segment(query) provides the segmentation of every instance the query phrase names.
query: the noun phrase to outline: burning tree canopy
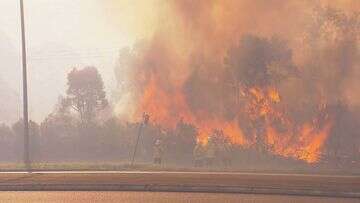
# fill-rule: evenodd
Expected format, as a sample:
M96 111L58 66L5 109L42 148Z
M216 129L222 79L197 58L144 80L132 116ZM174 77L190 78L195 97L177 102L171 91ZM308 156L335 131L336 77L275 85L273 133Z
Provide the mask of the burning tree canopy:
M124 49L120 56L120 66L116 69L120 97L117 106L117 112L120 117L129 121L139 120L144 112L150 113L151 121L168 130L174 130L180 121L192 125L197 129L197 137L205 145L209 137L219 133L230 143L312 163L319 161L326 143L338 126L337 118L340 112L336 110L340 104L348 107L349 111L355 111L360 101L360 96L356 88L360 72L359 50L360 42L360 19L358 14L341 4L333 4L326 1L260 1L214 1L169 1L163 12L166 17L159 17L160 22L151 38L141 41L131 49Z

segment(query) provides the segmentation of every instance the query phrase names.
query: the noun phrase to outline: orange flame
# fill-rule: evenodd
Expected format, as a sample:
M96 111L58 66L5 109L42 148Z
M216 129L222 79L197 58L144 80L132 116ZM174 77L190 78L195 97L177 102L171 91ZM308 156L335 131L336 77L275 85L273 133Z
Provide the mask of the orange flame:
M272 4L267 1L214 1L168 1L169 6L163 6L150 14L159 15L159 19L154 21L162 23L154 27L153 33L149 34L150 44L139 49L142 54L134 56L135 61L140 61L131 68L145 72L147 81L142 85L140 99L136 94L136 113L134 117L139 118L144 111L151 115L151 121L171 130L176 128L177 124L180 120L193 125L197 130L199 141L206 144L209 137L217 130L222 131L222 136L235 145L250 147L261 145L270 152L282 156L302 160L311 163L319 162L325 140L329 135L332 125L331 118L311 115L304 121L297 121L288 110L286 102L293 102L295 95L302 95L307 96L307 89L299 90L300 94L291 94L308 81L300 78L288 78L282 66L294 65L297 69L292 72L303 72L310 75L312 66L306 67L308 63L321 56L332 56L332 52L338 45L332 45L328 47L326 42L312 43L328 35L312 36L313 26L318 27L320 22L326 19L322 11L317 9L318 3L313 3L302 1L284 1L279 4ZM254 34L260 38L269 39L275 36L290 42L283 44L291 51L285 50L287 60L269 64L269 75L277 75L268 83L250 83L254 86L242 87L249 83L240 81L231 81L238 77L226 80L236 91L236 102L229 104L235 106L230 119L218 112L203 112L192 109L184 92L184 82L195 69L199 71L199 75L212 75L210 80L216 80L229 70L223 62L227 55L227 51L232 49L232 45L241 44L241 37L245 34ZM356 0L351 0L341 4L340 1L321 0L321 5L327 5L344 10L356 10ZM328 79L338 72L335 68L328 76L319 78L319 84L312 84L321 97L326 101L328 92L320 93L322 87L328 88ZM275 87L276 83L283 90L282 86L291 85L286 94ZM322 104L317 111L323 111L327 105L316 97L315 101ZM319 65L324 64L324 71L329 63L334 68L340 65L319 61ZM313 52L322 52L327 49L331 50L328 54L313 55ZM283 83L273 82L284 77L290 80ZM161 78L166 78L166 86L161 82ZM138 78L137 73L135 77L129 77L136 82ZM301 106L302 101L293 106ZM241 123L246 118L248 123ZM327 34L333 36L332 31ZM319 118L323 122L316 122Z
M246 112L250 114L250 119L265 118L266 129L264 141L269 151L280 156L289 157L305 161L309 163L314 163L319 161L322 148L331 128L331 122L327 121L323 127L317 126L316 119L313 122L304 124L298 127L282 114L282 112L275 109L273 105L281 102L279 92L274 88L268 88L264 90L257 88L250 88L246 96L251 98ZM249 147L253 142L245 137L243 131L240 127L238 119L229 120L214 117L203 112L192 112L188 105L185 97L181 90L181 85L170 90L166 91L157 84L153 76L146 87L138 109L138 116L143 112L149 113L153 122L159 124L163 127L171 130L175 129L180 119L184 122L193 124L196 128L198 132L197 138L201 143L206 145L209 137L213 134L214 130L221 130L225 139L235 145L245 146ZM287 129L282 133L272 125L272 120L277 120Z
M170 92L166 92L158 86L155 79L152 78L146 87L138 109L137 115L139 116L143 112L149 113L153 122L161 125L162 127L174 130L180 119L184 122L193 124L198 129L198 137L201 143L207 143L207 140L215 129L221 129L226 137L231 143L241 145L246 145L247 142L240 127L239 127L236 119L232 121L228 121L212 118L208 115L204 115L204 112L197 112L197 115L190 111L184 96L181 92L180 87Z
M322 148L331 128L331 122L322 128L318 130L313 126L308 124L304 124L301 129L298 135L292 136L288 134L279 133L273 128L269 125L266 133L267 139L267 143L270 147L272 152L279 155L286 157L290 157L298 159L303 160L309 163L314 163L319 161Z

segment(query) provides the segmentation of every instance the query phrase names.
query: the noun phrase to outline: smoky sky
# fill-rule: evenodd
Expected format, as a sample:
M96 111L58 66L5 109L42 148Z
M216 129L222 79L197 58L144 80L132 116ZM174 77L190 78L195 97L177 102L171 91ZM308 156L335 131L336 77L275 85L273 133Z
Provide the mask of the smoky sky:
M312 162L316 160L328 137L334 135L331 130L340 128L341 124L335 121L339 115L338 108L350 112L356 112L359 105L359 94L357 90L359 74L359 14L341 2L315 1L214 1L169 1L152 36L148 39L140 41L134 47L123 50L119 65L116 70L119 87L119 99L115 110L120 118L135 121L139 120L144 111L153 115L153 121L167 128L173 128L180 119L196 125L199 136L209 136L211 129L222 128L232 138L232 134L250 142L267 142L273 152L287 156L292 156ZM352 117L354 126L360 117L355 113L347 113L345 117ZM356 1L348 1L349 4L356 6Z
M118 68L126 70L128 77L122 80L123 84L129 84L134 92L133 96L140 95L150 78L155 76L158 83L165 91L170 93L175 88L185 92L189 89L197 90L196 86L205 86L215 91L199 90L204 96L203 101L210 101L217 100L206 94L214 93L213 97L220 98L222 89L229 71L226 63L238 63L238 70L230 73L245 84L250 82L252 86L276 85L283 96L284 102L293 106L302 102L317 103L321 100L331 103L335 103L340 99L351 105L357 105L359 100L355 90L359 70L359 15L343 3L329 3L325 1L237 1L170 1L166 13L167 17L158 17L165 22L158 25L153 37L138 43L139 44L128 50L128 59L119 59L133 62ZM196 83L205 83L189 88L189 82L200 75ZM293 98L301 98L305 101L295 102ZM349 5L357 5L355 1L350 1ZM238 62L226 61L230 58ZM195 102L189 102L192 106Z

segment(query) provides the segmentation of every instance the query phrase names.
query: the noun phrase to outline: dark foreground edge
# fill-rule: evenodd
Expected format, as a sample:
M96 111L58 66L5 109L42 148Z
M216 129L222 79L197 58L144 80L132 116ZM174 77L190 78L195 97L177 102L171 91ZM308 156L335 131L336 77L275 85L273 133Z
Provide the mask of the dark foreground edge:
M45 172L23 173L0 173L0 191L148 191L171 192L200 192L223 193L265 194L283 195L319 196L336 197L360 198L360 176L340 176L288 174L241 173L214 173L192 172L120 172L114 171L112 172Z

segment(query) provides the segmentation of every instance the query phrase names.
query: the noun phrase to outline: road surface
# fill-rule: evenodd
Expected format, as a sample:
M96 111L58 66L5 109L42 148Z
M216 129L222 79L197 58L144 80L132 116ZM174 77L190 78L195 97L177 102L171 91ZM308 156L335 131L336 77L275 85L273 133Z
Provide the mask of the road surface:
M360 198L360 176L344 176L288 174L245 173L178 172L120 172L116 171L100 172L95 171L91 172L44 172L22 173L17 172L11 173L0 173L0 190L5 191L111 191L149 191L172 192L207 192L228 193L261 194L296 195L338 197L345 197Z
M297 203L356 203L360 202L360 199L342 198L318 197L286 196L272 195L231 194L207 193L177 193L155 192L0 192L0 202L5 203L16 203L20 202L35 203L70 203L74 202L79 203L95 203L112 202L117 203L119 202L134 203L144 202L149 203L220 203L218 202L227 203L284 203L288 202Z

